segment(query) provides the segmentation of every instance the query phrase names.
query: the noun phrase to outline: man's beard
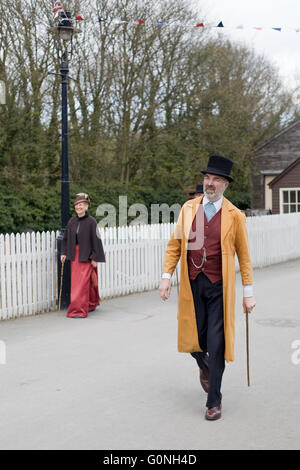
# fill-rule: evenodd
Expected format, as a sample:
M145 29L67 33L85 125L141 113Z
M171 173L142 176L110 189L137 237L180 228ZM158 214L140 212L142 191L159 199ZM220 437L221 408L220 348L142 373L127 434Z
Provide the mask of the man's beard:
M210 202L215 202L219 200L222 197L225 190L225 184L224 182L224 187L218 191L216 191L216 188L212 186L207 185L205 188L204 193L207 198L209 201ZM208 193L207 190L209 189L212 191Z

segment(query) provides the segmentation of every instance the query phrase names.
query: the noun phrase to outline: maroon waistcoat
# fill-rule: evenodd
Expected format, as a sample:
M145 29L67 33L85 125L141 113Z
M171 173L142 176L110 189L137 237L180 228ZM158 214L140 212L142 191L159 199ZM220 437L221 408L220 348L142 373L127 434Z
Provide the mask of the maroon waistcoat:
M201 266L204 254L204 249L197 250L187 250L187 258L189 274L189 279L194 280L200 272L203 272L209 279L212 283L214 283L222 279L222 263L221 240L221 208L208 223L204 213L204 248L205 248L206 260L201 268L196 268L195 266ZM197 213L192 224L192 231L196 234L196 221ZM192 261L193 258L194 264Z

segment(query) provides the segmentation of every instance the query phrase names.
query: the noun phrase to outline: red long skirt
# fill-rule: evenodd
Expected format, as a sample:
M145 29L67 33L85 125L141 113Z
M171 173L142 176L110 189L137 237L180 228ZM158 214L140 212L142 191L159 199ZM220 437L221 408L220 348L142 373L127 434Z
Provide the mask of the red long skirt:
M89 311L93 310L99 305L101 300L99 296L98 287L98 283L97 268L93 267L90 261L84 262L79 262L79 246L76 244L75 260L71 262L71 301L67 313L67 317L71 318L74 317L80 317L84 318L87 317ZM97 285L92 281L92 274L93 270L97 276L93 276L97 281Z

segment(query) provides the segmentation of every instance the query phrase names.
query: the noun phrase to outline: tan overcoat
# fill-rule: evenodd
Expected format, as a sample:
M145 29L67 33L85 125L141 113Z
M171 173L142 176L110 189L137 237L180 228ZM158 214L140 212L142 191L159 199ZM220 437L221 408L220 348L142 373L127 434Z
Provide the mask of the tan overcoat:
M221 238L222 260L223 294L225 343L225 360L229 362L234 360L235 313L235 253L237 254L240 267L241 276L243 285L252 284L252 268L250 259L245 215L227 199L223 196L221 219ZM180 282L178 305L178 352L188 352L201 351L198 339L195 311L193 299L188 272L187 255L187 246L192 223L204 195L186 202L182 208L174 231L167 246L164 259L163 272L172 274L181 257Z

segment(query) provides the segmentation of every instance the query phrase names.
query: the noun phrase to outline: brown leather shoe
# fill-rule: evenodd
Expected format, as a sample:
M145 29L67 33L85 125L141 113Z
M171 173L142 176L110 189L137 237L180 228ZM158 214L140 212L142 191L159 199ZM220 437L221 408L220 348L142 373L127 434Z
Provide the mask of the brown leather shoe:
M207 394L209 391L209 374L205 372L201 369L200 370L200 382L203 389Z
M205 417L208 420L216 420L221 418L221 410L222 406L221 404L215 407L209 408L208 408L206 412Z

